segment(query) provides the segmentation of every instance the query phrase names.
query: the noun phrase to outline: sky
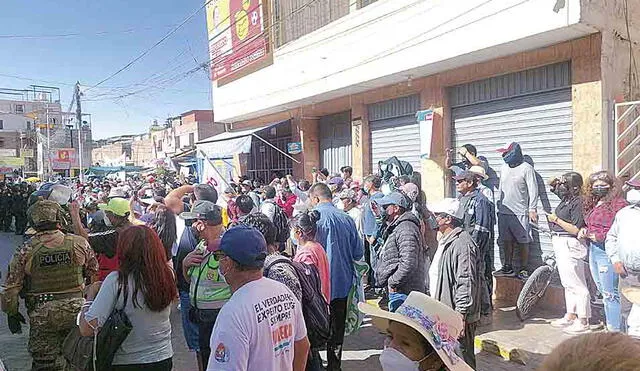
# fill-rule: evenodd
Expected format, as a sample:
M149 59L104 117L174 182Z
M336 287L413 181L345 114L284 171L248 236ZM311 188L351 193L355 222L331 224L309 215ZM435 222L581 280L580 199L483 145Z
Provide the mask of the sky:
M83 112L91 114L93 138L98 139L116 135L145 133L155 119L162 124L166 118L194 109L212 109L208 72L196 69L200 63L206 62L208 55L205 14L203 9L173 35L128 69L94 89L90 87L117 71L154 44L191 14L204 4L204 0L118 0L96 1L60 0L3 0L0 20L0 88L24 89L33 84L55 86L61 88L61 103L64 111L71 103L75 81L79 81L82 86Z

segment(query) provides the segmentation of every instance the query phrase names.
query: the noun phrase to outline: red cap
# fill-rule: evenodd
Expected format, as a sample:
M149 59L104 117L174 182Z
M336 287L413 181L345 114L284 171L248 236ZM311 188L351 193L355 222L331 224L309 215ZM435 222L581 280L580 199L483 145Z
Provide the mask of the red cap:
M498 152L503 153L507 152L511 150L514 144L514 142L508 142L502 147L495 150Z
M633 188L640 188L640 179L633 179L635 180L630 180L626 182L627 185Z

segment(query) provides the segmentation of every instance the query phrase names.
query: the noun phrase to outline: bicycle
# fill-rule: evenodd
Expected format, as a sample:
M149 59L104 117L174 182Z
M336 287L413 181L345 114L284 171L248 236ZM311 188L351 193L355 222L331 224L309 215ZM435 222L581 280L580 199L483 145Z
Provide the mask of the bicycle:
M544 294L552 279L557 270L555 255L552 253L543 257L544 264L534 270L532 274L528 277L519 294L516 303L516 314L521 321L527 320L533 308ZM531 225L532 228L545 235L552 236L552 232L541 229L536 225Z

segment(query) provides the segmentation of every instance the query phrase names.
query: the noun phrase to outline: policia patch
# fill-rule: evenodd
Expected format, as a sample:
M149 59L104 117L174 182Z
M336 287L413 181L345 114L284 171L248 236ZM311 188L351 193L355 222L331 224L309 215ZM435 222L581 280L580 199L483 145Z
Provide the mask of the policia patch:
M39 267L48 267L66 265L70 265L72 262L71 253L68 251L63 251L61 252L55 252L53 253L40 255L39 260Z

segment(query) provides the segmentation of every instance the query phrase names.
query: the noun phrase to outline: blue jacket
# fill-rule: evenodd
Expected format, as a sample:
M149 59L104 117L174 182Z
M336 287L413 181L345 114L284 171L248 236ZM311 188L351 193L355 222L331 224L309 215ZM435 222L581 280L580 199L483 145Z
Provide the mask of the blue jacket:
M353 262L362 259L364 251L363 241L358 235L354 221L347 213L338 209L330 202L325 202L317 205L315 208L320 214L320 218L317 224L317 230L316 239L324 248L327 253L330 267L331 287L331 299L347 298L351 286L353 282L354 274Z

